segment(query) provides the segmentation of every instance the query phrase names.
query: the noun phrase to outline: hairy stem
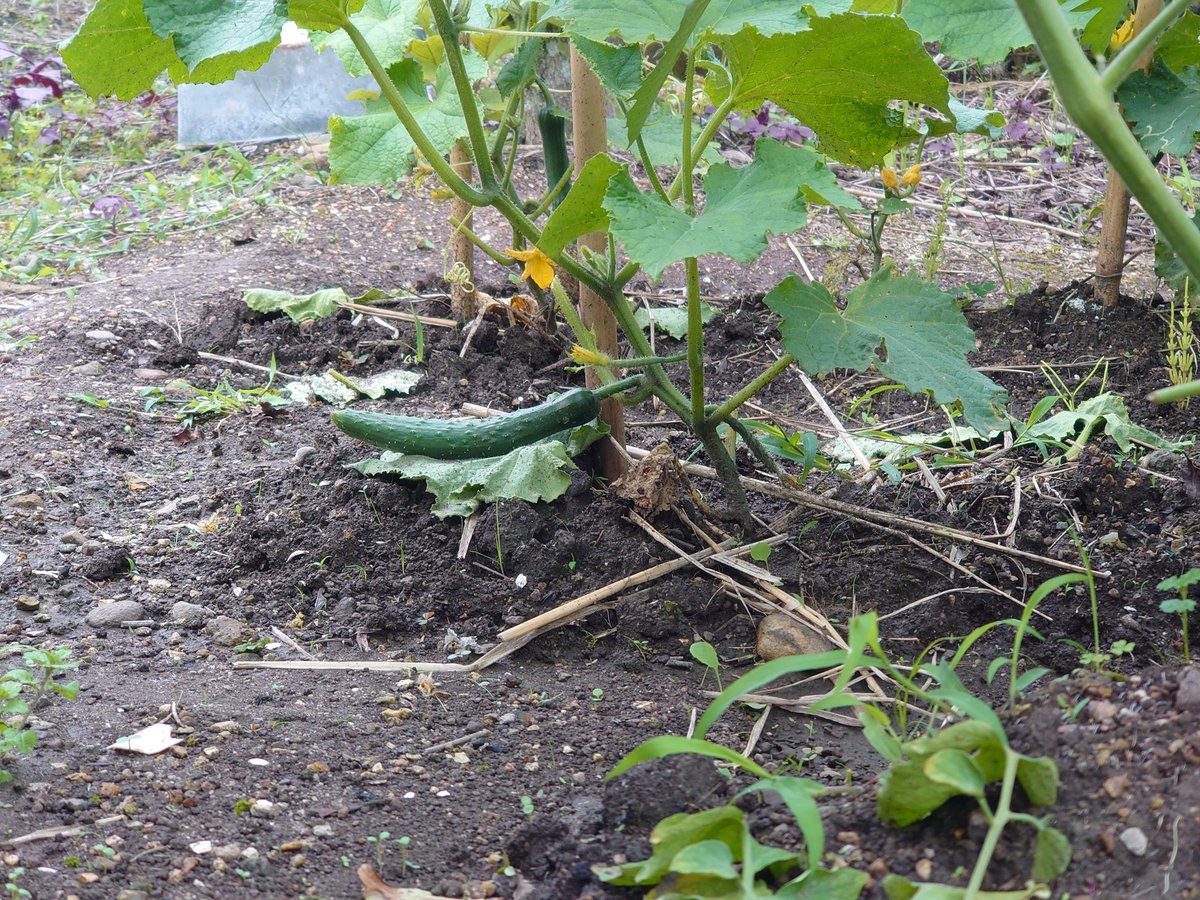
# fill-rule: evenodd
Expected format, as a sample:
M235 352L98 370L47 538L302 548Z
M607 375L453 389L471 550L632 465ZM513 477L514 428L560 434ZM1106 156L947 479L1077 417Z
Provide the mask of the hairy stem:
M451 72L461 109L466 120L469 142L481 183L485 191L497 189L496 175L494 171L485 133L471 82L466 70L461 47L458 42L459 30L455 23L445 0L429 0L429 8L432 13L445 50L446 60Z
M481 191L462 179L440 153L422 129L362 33L350 20L348 16L343 16L342 26L378 84L382 95L392 108L416 146L445 185L458 196L478 207L491 205L496 193L494 182Z
M1124 121L1112 99L1112 93L1084 55L1056 0L1016 0L1057 89L1064 107L1074 122L1092 141L1118 173L1155 223L1163 237L1186 265L1193 278L1200 282L1200 234L1182 207L1172 195Z

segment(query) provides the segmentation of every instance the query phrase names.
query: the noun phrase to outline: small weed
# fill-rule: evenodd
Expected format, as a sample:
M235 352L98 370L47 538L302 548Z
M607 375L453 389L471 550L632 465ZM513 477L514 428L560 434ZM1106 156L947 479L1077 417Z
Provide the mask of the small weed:
M706 641L695 641L689 645L689 654L696 660L706 667L706 677L708 671L712 671L718 686L718 690L722 690L721 682L719 657L714 647Z
M1178 591L1178 598L1165 600L1160 603L1160 611L1167 613L1178 613L1181 618L1182 649L1185 660L1190 660L1189 623L1189 613L1195 610L1196 601L1188 598L1188 592L1190 587L1200 583L1200 567L1194 567L1181 575L1165 579L1157 585L1157 589L1167 591Z
M1171 302L1169 313L1166 343L1166 359L1170 384L1177 386L1192 381L1196 377L1199 340L1193 326L1195 312L1190 301L1190 285L1185 283L1184 287ZM1180 404L1186 408L1190 402L1190 398L1184 398Z
M384 864L385 850L389 843L400 848L400 876L404 875L409 869L415 870L421 867L408 859L408 852L411 842L411 838L407 836L398 837L393 839L389 831L382 831L375 835L368 836L365 841L373 847L376 865L376 869L382 877L384 870Z
M41 338L37 335L31 335L15 336L8 330L13 328L14 323L7 321L0 321L0 353L12 353L26 348Z
M532 797L528 795L522 795L520 799L521 811L526 817L532 819L535 813L535 806Z
M25 900L32 897L32 893L28 890L20 886L18 882L20 878L26 871L24 867L19 866L15 866L8 871L6 881L4 886L7 896L12 900Z
M33 752L37 742L37 732L26 728L32 711L49 693L57 694L69 700L77 698L79 688L77 682L56 683L55 679L65 671L76 668L78 663L70 659L70 648L63 647L47 650L19 644L11 644L0 649L0 657L13 653L21 653L25 666L12 668L0 675L0 759L9 754L27 755ZM0 767L0 784L11 782L12 776L8 770Z

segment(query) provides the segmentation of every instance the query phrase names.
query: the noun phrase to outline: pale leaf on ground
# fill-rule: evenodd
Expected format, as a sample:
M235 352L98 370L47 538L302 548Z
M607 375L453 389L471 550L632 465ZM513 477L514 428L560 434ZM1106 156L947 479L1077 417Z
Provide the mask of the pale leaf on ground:
M131 735L120 738L107 748L146 755L154 755L162 752L172 746L182 743L182 739L173 737L171 726L166 723L158 723L146 727Z

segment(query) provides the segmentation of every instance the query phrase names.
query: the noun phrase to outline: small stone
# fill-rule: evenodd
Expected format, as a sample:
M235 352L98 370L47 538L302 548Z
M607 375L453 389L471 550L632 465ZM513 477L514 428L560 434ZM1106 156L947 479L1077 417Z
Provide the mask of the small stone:
M224 720L212 724L208 726L208 730L215 733L232 732L240 731L240 726L235 720Z
M1200 668L1189 666L1180 676L1178 687L1174 703L1176 710L1191 710L1200 708Z
M44 506L44 499L38 494L31 493L14 497L7 501L6 505L19 511L30 513L40 511Z
M1103 700L1093 700L1088 704L1087 711L1090 721L1098 723L1112 720L1116 715L1118 711L1117 705L1111 701Z
M177 601L171 608L169 617L174 624L191 629L202 627L213 615L206 607L185 601Z
M236 844L231 843L219 846L215 849L214 854L218 859L228 862L236 860L240 858L242 854L242 848Z
M218 615L205 626L204 631L216 644L224 646L234 646L241 641L244 627L242 623L235 619L222 615Z
M1105 793L1112 799L1119 799L1126 794L1131 784L1131 778L1126 774L1113 775L1104 781L1103 788Z
M279 811L275 804L268 800L262 799L256 799L252 804L249 813L252 818L270 819L275 817Z
M37 597L29 595L19 595L16 600L16 604L18 609L25 612L34 612L40 608L40 601Z
M169 377L169 373L163 370L154 368L139 368L134 370L134 376L140 380L147 381L159 381L164 380Z
M98 361L94 360L71 368L71 373L91 377L97 377L102 376L105 372L105 367Z
M765 660L771 660L786 656L805 654L820 653L836 649L831 642L786 613L773 613L766 616L760 621L757 632L756 652L759 657Z
M85 620L89 626L99 629L119 627L129 622L141 620L146 618L145 610L141 603L131 600L119 600L96 607L88 614Z
M315 837L332 837L334 833L332 826L325 824L319 824L312 827L312 832Z
M933 864L931 860L923 858L916 861L914 865L914 871L918 878L923 881L929 881L933 873Z
M1140 463L1143 467L1162 474L1172 474L1181 473L1184 468L1184 459L1181 454L1168 450L1154 450L1142 457Z
M153 593L160 593L168 591L172 585L169 580L161 578L149 578L146 583L147 589Z
M88 542L87 538L83 533L75 529L64 532L59 539L62 544L67 545L83 546Z
M1148 848L1148 840L1146 835L1140 828L1134 827L1130 827L1121 832L1119 839L1120 843L1133 855L1139 857L1144 856Z
M94 329L86 332L85 337L90 342L99 345L108 345L117 343L120 339L117 335L110 331L102 329Z

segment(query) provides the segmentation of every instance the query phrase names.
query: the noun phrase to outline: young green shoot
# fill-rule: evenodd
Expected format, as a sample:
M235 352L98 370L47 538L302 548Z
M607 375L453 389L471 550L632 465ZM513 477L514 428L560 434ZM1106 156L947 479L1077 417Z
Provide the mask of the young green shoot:
M1189 588L1200 583L1200 567L1193 567L1183 574L1165 579L1156 586L1158 590L1178 592L1178 597L1162 601L1159 606L1161 612L1178 614L1181 619L1181 633L1183 654L1185 661L1190 661L1189 622L1189 614L1195 610L1196 602L1188 597Z

